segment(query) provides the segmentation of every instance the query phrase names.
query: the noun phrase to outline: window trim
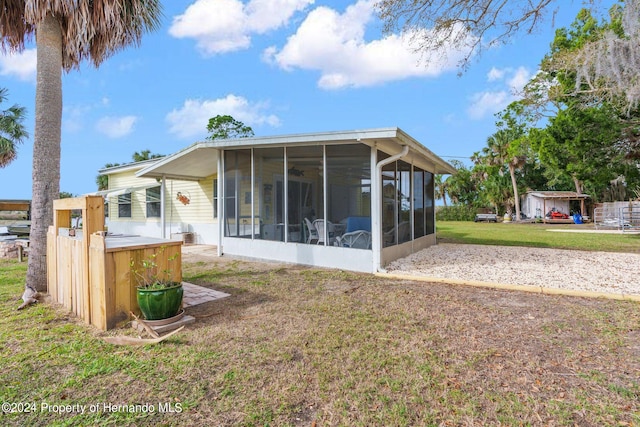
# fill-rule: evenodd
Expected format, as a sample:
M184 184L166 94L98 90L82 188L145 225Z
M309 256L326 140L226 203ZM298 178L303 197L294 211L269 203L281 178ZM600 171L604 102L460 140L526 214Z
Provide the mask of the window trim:
M148 188L145 191L145 195L146 217L149 218L161 218L161 212L162 208L161 203L161 192L162 190L160 185ZM153 193L150 198L150 192L156 190L157 188L157 200L153 200ZM152 214L155 212L150 212L150 208L153 209L157 209L157 214Z
M117 196L118 198L117 200L118 218L132 218L132 197L131 193L126 193ZM128 214L126 211L124 214L122 209L128 207Z

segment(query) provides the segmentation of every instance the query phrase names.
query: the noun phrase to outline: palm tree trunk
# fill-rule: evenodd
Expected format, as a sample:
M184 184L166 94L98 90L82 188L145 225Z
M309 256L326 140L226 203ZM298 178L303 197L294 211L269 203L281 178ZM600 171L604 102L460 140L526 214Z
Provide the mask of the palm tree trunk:
M583 185L582 183L577 177L573 176L572 177L576 191L578 194L582 194L583 192Z
M26 286L39 291L47 291L46 239L48 226L53 223L53 200L58 198L60 175L60 154L62 103L62 36L59 21L50 14L38 26L36 32L37 56L37 78L35 112L35 123L32 178L32 211L29 254Z
M513 188L514 194L515 214L516 214L515 221L520 221L520 204L518 191L516 178L515 175L515 167L514 165L510 163L509 165L509 169Z

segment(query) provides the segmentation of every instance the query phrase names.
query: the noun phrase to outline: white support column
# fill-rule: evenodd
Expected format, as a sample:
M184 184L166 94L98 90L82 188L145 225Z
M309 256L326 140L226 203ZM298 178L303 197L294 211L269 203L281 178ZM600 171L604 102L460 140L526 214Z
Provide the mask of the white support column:
M218 210L218 233L217 252L218 256L222 256L223 252L223 236L224 230L223 226L224 222L224 210L223 212L224 205L223 200L224 202L224 163L223 159L224 151L222 150L218 150L217 169L217 190L218 198L217 202Z
M409 151L409 145L404 145L399 153L378 162L375 168L375 176L378 181L376 188L378 192L376 199L377 205L372 206L375 216L377 224L377 229L373 229L374 225L372 220L372 236L376 234L378 235L378 245L374 248L375 239L372 239L372 243L374 267L374 272L381 271L381 255L382 247L381 243L382 237L382 232L381 228L382 216L381 210L382 206L382 189L380 184L382 180L381 176L383 167L388 164L396 161L407 155ZM396 229L396 236L397 234L397 193L396 196L396 201L394 209ZM374 199L373 182L372 183L372 200ZM372 172L372 179L374 174Z
M377 144L374 144L371 148L370 158L371 190L371 205L370 209L371 215L371 222L372 254L373 264L372 268L374 273L377 272L380 265L381 249L381 243L382 239L381 232L381 211L382 203L380 177L376 167L377 159Z
M411 229L410 241L414 241L415 231L415 205L414 200L415 202L414 173L414 163L413 159L410 168L409 181L410 189L410 231ZM424 181L424 174L423 176L423 183ZM423 198L424 200L424 193ZM424 214L424 208L423 211Z
M284 164L283 193L284 209L283 213L284 219L283 240L288 243L288 153L287 147L284 147ZM275 208L274 213L275 215Z
M254 240L255 234L255 211L254 207L255 199L255 175L254 152L254 148L250 148L251 157L250 161L251 169L251 225L251 240Z
M166 239L166 199L165 195L166 187L166 179L165 175L162 175L161 184L160 198L161 208L161 238Z
M323 176L323 221L324 225L323 226L325 235L324 238L324 244L326 247L330 243L328 225L328 202L327 204L328 196L328 192L327 185L328 181L326 163L326 145L322 145L323 151L323 160L322 164Z

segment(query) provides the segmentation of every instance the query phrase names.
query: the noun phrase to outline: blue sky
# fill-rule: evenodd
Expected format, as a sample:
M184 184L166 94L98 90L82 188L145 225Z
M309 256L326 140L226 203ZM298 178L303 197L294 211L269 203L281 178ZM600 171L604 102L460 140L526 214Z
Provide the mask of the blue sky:
M63 75L61 190L78 195L96 191L96 172L107 163L128 163L133 152L148 149L155 153L170 154L207 137L206 125L210 117L226 113L252 127L257 136L398 126L446 160L457 158L463 161L484 146L487 139L495 130L495 114L517 97L516 92L536 71L542 56L548 52L555 28L570 25L581 6L581 1L561 1L558 9L550 8L545 21L533 35L520 35L506 45L494 46L472 60L470 69L459 77L456 65L462 54L452 49L428 64L412 51L398 34L383 34L370 0L353 2L298 0L173 0L164 2L164 16L161 29L144 37L140 47L131 47L106 60L97 70L90 63ZM30 199L35 89L35 46L29 46L22 54L0 55L0 86L9 89L9 99L0 108L16 103L28 108L26 123L31 136L19 149L18 159L0 171L0 199Z

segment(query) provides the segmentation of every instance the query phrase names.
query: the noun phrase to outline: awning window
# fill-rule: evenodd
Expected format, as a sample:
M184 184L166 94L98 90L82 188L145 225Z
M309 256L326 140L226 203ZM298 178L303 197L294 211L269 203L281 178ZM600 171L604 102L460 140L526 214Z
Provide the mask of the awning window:
M135 186L118 188L103 190L87 194L90 195L96 195L103 196L108 199L114 197L135 192L137 191L146 190L146 189L159 186L158 182L157 183L149 184L139 186Z

